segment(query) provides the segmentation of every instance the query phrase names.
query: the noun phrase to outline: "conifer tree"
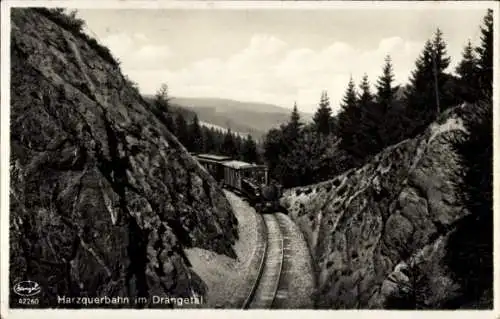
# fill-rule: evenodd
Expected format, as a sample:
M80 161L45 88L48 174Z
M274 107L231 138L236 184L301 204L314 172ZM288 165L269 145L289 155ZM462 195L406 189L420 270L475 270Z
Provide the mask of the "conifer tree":
M448 67L451 61L450 57L447 56L446 45L443 38L443 34L441 30L437 28L434 35L433 42L433 46L435 57L435 63L438 71L438 75L442 75Z
M236 151L235 156L237 159L242 160L243 160L243 153L242 155L243 147L243 141L240 135L238 134L234 134L233 137L234 142Z
M351 76L347 86L346 92L343 98L341 106L344 110L352 109L351 108L356 106L357 102L357 95L354 81L352 77Z
M381 106L384 111L388 110L391 104L394 99L394 96L398 88L393 85L394 79L394 73L393 69L392 60L388 54L385 58L385 63L383 67L383 72L377 81L376 86L377 91L376 98L377 103Z
M206 153L217 153L217 151L215 145L214 135L213 130L206 127L203 127L203 152Z
M477 72L477 65L478 61L475 54L474 49L470 40L470 38L463 50L462 55L462 59L458 65L456 69L457 73L460 77L460 79L465 81L469 83L469 85L473 85L474 80L476 80Z
M189 150L192 152L198 153L202 151L203 151L203 137L199 123L198 116L195 114L193 121L190 126L188 132L189 141L188 144L190 148Z
M358 153L357 143L359 138L359 132L361 117L361 113L360 106L358 102L357 94L353 78L351 77L348 83L345 94L342 100L341 106L341 110L338 116L338 130L337 134L341 139L340 147L345 150L351 153Z
M188 132L188 127L187 123L185 119L181 113L179 113L176 118L175 125L175 134L181 144L182 144L188 149L190 149L189 143Z
M450 63L451 59L447 56L446 45L444 41L442 31L438 28L434 34L433 43L433 53L432 57L433 59L432 63L433 67L433 77L434 93L436 109L437 114L449 106L450 98L445 88L448 80L449 79L449 75L445 73Z
M363 77L359 87L361 92L359 96L359 108L361 113L359 127L356 133L359 137L357 139L357 147L367 155L373 154L377 152L382 148L384 143L382 138L380 135L381 128L387 124L387 120L382 113L380 105L376 103L370 89L370 84L366 73Z
M214 151L212 151L216 154L223 154L222 150L222 146L224 138L224 133L217 129L211 128L210 130L212 134L214 142Z
M445 73L446 68L450 65L450 58L446 56L446 45L443 39L441 30L437 29L432 40L426 41L423 51L415 63L416 68L412 73L409 88L406 93L406 97L409 114L408 117L414 119L413 126L413 130L415 134L423 129L438 116L439 112L452 105L455 100L451 93L446 90L447 83L450 79L450 75Z
M259 162L258 161L257 146L255 142L250 134L248 134L246 139L245 140L242 144L242 152L241 150L242 156L242 160L246 162L253 163Z
M267 165L271 174L280 180L280 178L282 171L282 163L281 159L289 154L286 154L287 149L285 144L282 130L278 128L273 128L269 130L264 139L263 146L263 154Z
M364 75L361 82L359 87L361 92L359 96L359 101L361 108L362 110L364 105L365 106L369 104L373 101L373 96L370 89L370 85L367 74L364 74Z
M355 88L355 84L352 76L349 81L343 98L341 104L341 110L338 116L338 122L340 137L343 138L348 138L355 130L356 123L359 122L360 116L357 94Z
M324 134L329 134L331 130L330 123L331 125L331 111L329 99L326 91L323 91L321 97L318 109L314 115L313 119L317 132Z
M410 136L417 133L426 127L430 121L434 120L436 107L433 85L434 81L433 60L433 46L431 41L427 40L421 54L417 59L415 63L415 70L411 72L410 82L405 93L408 117L414 119L409 128Z
M469 40L462 53L462 59L458 65L456 71L459 76L458 85L458 94L462 99L466 101L473 102L477 99L478 92L480 88L478 84L478 61L475 54L474 49L470 40Z
M286 133L287 137L290 141L291 142L296 141L299 136L300 132L301 129L303 124L301 122L296 102L294 105L290 118L290 119L286 127Z
M415 70L411 74L410 81L407 92L407 98L410 105L419 106L414 102L422 101L422 98L428 98L425 102L426 106L429 102L429 92L432 88L433 78L433 46L431 41L427 40L424 46L424 48L421 54L417 59L415 63ZM423 93L427 93L419 99L417 99L418 92Z
M394 118L388 114L396 112L393 108L396 98L396 94L399 89L399 86L394 84L395 78L391 56L387 55L384 60L384 64L382 68L382 73L377 80L376 87L376 95L375 97L376 103L370 107L365 115L365 120L368 124L368 130L372 134L371 138L372 152L376 152L385 146L391 144L391 140L390 136L394 128L387 124L393 124Z
M224 135L223 140L221 147L221 153L225 155L234 157L238 156L238 149L237 149L233 134L230 129L230 127Z
M483 26L481 26L481 41L480 45L476 50L478 54L478 69L479 85L481 89L481 95L491 98L492 94L493 86L492 88L493 80L493 10L489 9L488 10L486 15L483 19Z

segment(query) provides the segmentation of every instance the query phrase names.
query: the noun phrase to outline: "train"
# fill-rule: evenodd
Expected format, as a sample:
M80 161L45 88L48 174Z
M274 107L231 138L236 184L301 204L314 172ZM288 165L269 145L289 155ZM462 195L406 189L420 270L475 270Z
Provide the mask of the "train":
M282 212L284 211L279 202L282 192L281 186L276 183L270 183L269 178L268 169L266 165L260 165L236 160L228 156L209 154L192 154L205 169L209 173L213 176L218 183L224 188L243 195L256 210L257 212L262 214L267 213Z

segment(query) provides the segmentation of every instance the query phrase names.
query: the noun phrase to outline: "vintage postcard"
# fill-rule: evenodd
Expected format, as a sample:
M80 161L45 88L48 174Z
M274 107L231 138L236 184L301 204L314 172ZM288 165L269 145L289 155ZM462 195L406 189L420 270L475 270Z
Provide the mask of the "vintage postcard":
M494 232L500 228L494 221L494 137L498 127L498 56L498 2L478 1L446 2L184 1L3 1L2 5L1 204L2 318L115 316L172 318L216 316L369 317L441 316L495 318L498 314Z

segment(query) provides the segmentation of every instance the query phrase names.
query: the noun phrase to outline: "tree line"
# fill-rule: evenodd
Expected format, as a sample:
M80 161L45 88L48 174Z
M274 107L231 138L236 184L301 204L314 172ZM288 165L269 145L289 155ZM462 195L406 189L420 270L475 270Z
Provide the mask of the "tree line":
M187 114L178 109L174 109L169 103L168 88L164 83L157 92L152 102L153 107L153 111L157 116L185 147L189 152L196 153L208 153L218 155L225 155L240 160L251 163L261 163L262 161L257 148L257 143L249 133L245 138L237 133L232 132L230 128L225 131L211 127L201 125L198 116L194 113L191 119L187 120Z
M447 47L442 31L438 28L431 39L427 40L417 60L408 84L401 86L395 84L393 63L390 56L386 56L381 74L376 80L375 85L376 90L372 93L369 77L365 74L357 86L352 78L348 81L338 114L333 115L327 91L322 92L318 107L310 124L302 123L295 104L289 122L269 131L264 139L263 152L264 158L270 169L270 175L286 187L291 187L319 182L329 179L351 168L360 166L386 147L415 136L420 133L444 111L465 101L473 103L486 99L491 105L493 69L493 11L488 10L481 27L481 43L475 47L469 40L463 50L462 58L453 75L449 68L451 60L447 53Z

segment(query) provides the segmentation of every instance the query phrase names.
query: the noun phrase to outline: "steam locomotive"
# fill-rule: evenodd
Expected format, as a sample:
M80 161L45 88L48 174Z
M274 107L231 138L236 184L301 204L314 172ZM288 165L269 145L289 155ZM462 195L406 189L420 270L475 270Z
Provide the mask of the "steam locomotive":
M283 210L279 203L279 199L282 194L281 187L275 183L269 183L267 166L250 163L234 160L231 157L208 154L192 154L212 176L224 187L245 196L258 213L272 213Z

